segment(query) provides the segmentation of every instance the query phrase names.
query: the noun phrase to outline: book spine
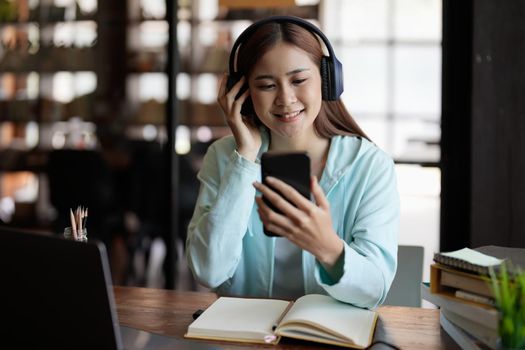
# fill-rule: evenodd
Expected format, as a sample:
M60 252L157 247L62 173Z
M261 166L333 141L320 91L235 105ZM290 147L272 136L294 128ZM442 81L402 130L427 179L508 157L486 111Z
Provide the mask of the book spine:
M466 302L448 295L437 293L432 293L429 288L422 284L421 291L421 297L439 307L454 310L457 314L461 314L466 318L484 325L493 329L498 327L499 321L499 315L496 309L488 306Z
M440 312L440 323L442 327L450 336L461 348L463 350L482 350L482 348L477 344L476 340L451 322Z
M495 306L495 302L494 299L484 296L469 292L462 290L458 290L454 293L456 297L462 299L472 301L490 306Z
M457 273L456 271L446 270L442 270L439 282L442 286L450 287L463 290L481 295L488 297L493 297L493 292L490 285L490 281L481 278L480 276L462 273Z
M467 319L457 314L453 311L445 309L441 309L441 312L447 320L477 340L481 342L492 349L497 349L499 337L497 329L491 329L484 326L476 322Z
M436 264L432 264L430 274L430 289L432 293L437 293L446 294L453 297L456 290L460 289L477 294L492 297L493 293L489 283L491 282L487 277L471 274L451 269L442 265Z

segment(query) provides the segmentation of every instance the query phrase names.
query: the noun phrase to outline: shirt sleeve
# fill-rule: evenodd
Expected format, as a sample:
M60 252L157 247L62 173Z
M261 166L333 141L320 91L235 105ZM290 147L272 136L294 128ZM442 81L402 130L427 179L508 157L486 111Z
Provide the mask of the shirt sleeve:
M399 200L394 163L385 153L371 165L365 187L357 209L354 224L344 228L344 246L343 273L338 281L332 281L320 263L316 261L315 277L318 283L333 297L341 301L353 304L360 307L374 308L381 304L385 299L395 274L397 263L397 251L399 224Z
M209 288L216 288L233 276L242 254L242 240L247 230L250 214L254 203L255 191L252 184L257 178L261 166L244 158L234 149L229 150L214 143L209 149L204 158L203 165L198 175L200 186L199 194L193 216L189 224L186 245L186 255L189 267L198 281Z

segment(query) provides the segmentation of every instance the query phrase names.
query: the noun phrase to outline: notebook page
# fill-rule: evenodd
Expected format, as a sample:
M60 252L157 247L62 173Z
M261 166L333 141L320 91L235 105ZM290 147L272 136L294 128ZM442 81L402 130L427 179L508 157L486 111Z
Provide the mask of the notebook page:
M273 324L278 320L288 305L289 301L277 300L221 297L203 312L188 328L188 335L211 336L225 338L262 339L266 336L273 333L272 328Z
M301 297L294 304L282 321L280 325L299 320L307 322L311 324L317 324L329 329L345 338L350 339L355 343L362 346L366 346L369 342L374 330L376 318L376 312L369 310L358 308L338 301L328 296L312 294Z

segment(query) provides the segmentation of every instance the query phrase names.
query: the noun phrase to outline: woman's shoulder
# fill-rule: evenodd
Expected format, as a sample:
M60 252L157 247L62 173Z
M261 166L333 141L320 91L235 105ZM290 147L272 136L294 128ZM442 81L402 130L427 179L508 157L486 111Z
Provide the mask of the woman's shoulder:
M370 161L389 163L393 163L393 158L374 143L362 137L354 136L335 136L332 141L332 147L337 154L338 159L347 159L351 162L367 160Z
M232 152L236 149L236 145L234 137L232 135L228 135L220 138L216 140L209 146L208 151L209 152L213 152L219 156L223 155L226 156L230 156Z

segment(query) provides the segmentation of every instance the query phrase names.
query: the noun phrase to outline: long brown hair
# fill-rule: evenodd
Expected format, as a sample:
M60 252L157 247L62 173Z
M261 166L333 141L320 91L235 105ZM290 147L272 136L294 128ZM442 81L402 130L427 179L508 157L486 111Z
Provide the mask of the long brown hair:
M260 26L239 48L236 59L237 64L236 71L245 76L249 76L260 57L270 50L276 45L281 42L289 43L305 51L310 57L312 61L317 63L320 70L320 64L323 53L321 45L315 34L296 24L288 22L270 22ZM321 109L317 117L314 122L314 127L316 132L319 136L328 138L333 136L340 135L360 136L370 140L369 138L362 130L350 114L342 101L339 99L336 101L322 101Z

